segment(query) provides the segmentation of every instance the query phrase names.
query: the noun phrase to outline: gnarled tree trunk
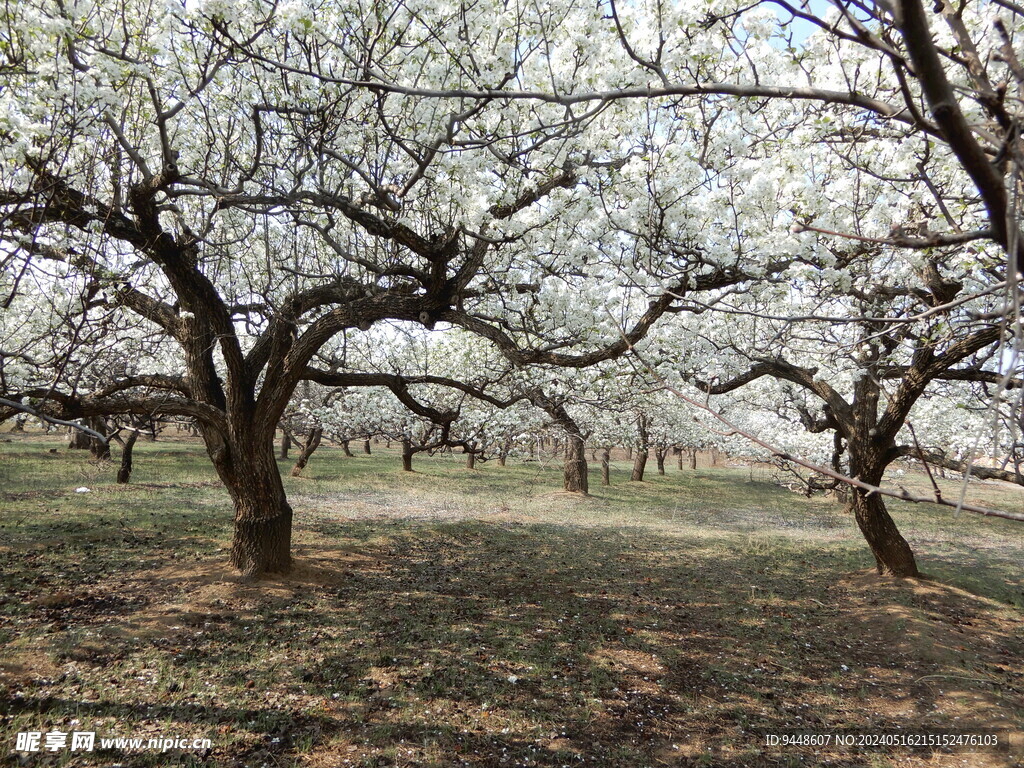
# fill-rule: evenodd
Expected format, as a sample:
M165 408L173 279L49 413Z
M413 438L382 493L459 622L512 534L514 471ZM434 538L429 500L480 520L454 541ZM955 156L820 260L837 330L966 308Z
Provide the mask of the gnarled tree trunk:
M631 476L630 480L638 482L643 480L646 464L649 457L649 421L646 414L641 413L637 418L638 440Z
M412 472L413 470L412 464L413 456L413 450L411 441L407 438L402 440L402 467L403 471Z
M649 451L646 449L639 449L635 450L633 466L630 480L639 482L644 479L645 468L649 457Z
M901 534L886 508L881 496L877 494L868 495L863 489L854 488L849 506L861 531L870 547L876 562L876 568L879 574L900 577L915 577L920 576L912 549Z
M576 433L569 432L566 444L564 467L564 491L588 494L588 469L585 451L585 441L577 429Z
M666 474L665 467L665 461L668 450L667 448L656 447L655 450L655 455L657 466L658 475L664 476Z
M72 429L68 448L74 450L86 450L90 449L91 443L91 438L87 433L77 429Z
M292 510L287 501L275 455L272 430L243 429L235 432L230 441L211 427L204 429L204 439L210 456L233 501L234 507L234 533L231 554L232 565L247 576L258 576L265 573L286 572L291 568L291 540Z
M132 430L122 446L121 463L117 474L116 481L119 484L128 484L133 468L133 449L139 435L139 431Z
M882 495L869 493L859 487L851 487L848 508L853 514L858 525L874 556L878 574L900 577L918 577L919 573L911 547L901 534L885 506ZM855 431L848 442L851 475L871 485L880 485L886 467L891 460L892 453L865 431L862 435ZM874 421L864 419L859 426L873 428Z
M294 477L299 476L307 464L309 459L321 443L323 432L323 427L316 427L310 431L293 468L290 473Z

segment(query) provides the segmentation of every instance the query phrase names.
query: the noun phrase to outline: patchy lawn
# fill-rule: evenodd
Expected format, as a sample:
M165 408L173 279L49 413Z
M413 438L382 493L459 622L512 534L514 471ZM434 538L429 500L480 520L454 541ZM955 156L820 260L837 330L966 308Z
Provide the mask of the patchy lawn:
M1022 764L1024 720L1024 526L940 510L892 505L930 580L883 581L866 571L872 559L847 516L833 501L803 498L769 484L765 471L734 468L687 470L629 485L624 464L589 500L560 493L558 467L535 464L465 470L458 459L416 457L417 474L401 473L394 452L348 458L333 450L318 451L304 478L286 480L296 515L296 569L288 576L243 584L226 566L231 507L196 443L139 444L133 485L113 485L114 469L33 437L1 445L0 765L431 766L1001 766ZM821 747L767 747L766 735L797 732L870 734L895 731L999 730L1018 733L1010 753ZM211 749L14 752L17 732L95 731L97 738L210 738ZM968 496L1020 506L1019 490L972 482Z

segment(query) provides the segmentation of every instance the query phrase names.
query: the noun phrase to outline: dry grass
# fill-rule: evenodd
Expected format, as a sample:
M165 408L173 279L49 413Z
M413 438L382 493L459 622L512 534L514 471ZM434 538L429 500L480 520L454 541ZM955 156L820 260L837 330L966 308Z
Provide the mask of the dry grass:
M137 485L112 486L112 470L30 440L0 447L0 473L6 473L0 548L6 599L0 611L0 698L6 755L18 730L95 730L98 736L206 736L215 744L209 754L116 751L5 757L10 765L465 766L1001 766L1021 764L1021 753L765 747L765 735L804 729L820 733L984 729L1024 732L1022 529L1005 522L953 516L943 510L895 510L933 580L883 581L864 571L870 559L849 520L832 502L789 494L744 469L686 470L631 486L619 466L613 486L586 500L558 493L558 471L533 465L467 471L455 459L417 459L417 474L400 473L394 453L347 459L330 450L317 454L307 477L288 481L296 518L296 568L287 576L243 584L225 565L231 508L193 445L141 445ZM73 493L88 474L92 493Z

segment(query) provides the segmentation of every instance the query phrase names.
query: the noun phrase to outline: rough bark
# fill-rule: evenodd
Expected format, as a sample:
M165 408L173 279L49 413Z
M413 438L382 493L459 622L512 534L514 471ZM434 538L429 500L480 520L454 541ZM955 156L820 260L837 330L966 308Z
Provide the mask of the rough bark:
M346 457L353 457L353 453L351 452L350 445L350 440L343 440L341 444L343 452Z
M666 448L655 448L655 455L658 474L663 476L666 474L665 467L665 461L668 449Z
M649 451L646 449L640 449L638 448L635 453L632 471L630 480L638 482L643 481L644 477L645 469L649 456Z
M413 458L413 450L411 441L408 439L402 439L402 467L403 471L412 472L413 468L412 462Z
M265 573L286 572L291 568L290 546L291 542L292 509L287 502L280 474L277 467L271 433L263 440L255 439L243 434L228 444L218 437L204 435L212 459L234 502L234 534L231 555L232 565L248 577L255 577Z
M602 450L601 457L601 482L602 486L610 486L610 449L606 447Z
M588 470L585 449L585 441L582 435L570 433L565 444L564 477L564 491L587 494L589 489L588 482Z
M294 477L299 476L307 464L312 455L321 443L323 432L322 426L311 429L293 468L290 473Z
M138 431L132 430L123 445L120 465L116 479L117 484L126 484L130 481L130 477L133 469L133 449L139 435Z
M852 410L853 421L847 427L847 445L851 475L873 485L880 485L886 468L897 455L891 436L879 432L878 423L879 385L870 377L864 377L855 384L855 397ZM915 577L919 575L913 552L889 514L882 497L853 486L850 493L849 508L873 554L878 574L899 577Z
M366 439L363 444L364 454L368 455L372 455L371 446L371 441L368 439Z
M646 413L640 413L637 419L638 441L636 447L635 455L631 477L631 481L639 482L643 480L646 464L649 458L650 440L649 430L650 420Z
M111 460L111 452L109 440L105 441L94 437L89 437L89 449L94 459L101 460ZM109 434L109 427L105 419L101 417L95 417L90 420L89 426L94 430L105 435Z
M282 427L282 436L280 444L279 458L282 460L288 460L289 452L292 440L291 434L289 429Z
M90 438L88 434L77 429L73 429L69 443L68 448L74 450L89 450L91 445Z
M854 488L852 492L852 497L849 508L854 515L860 529L870 547L875 559L877 572L882 575L901 577L915 577L920 576L912 549L900 533L895 523L889 514L880 495L874 494L869 496L861 489Z

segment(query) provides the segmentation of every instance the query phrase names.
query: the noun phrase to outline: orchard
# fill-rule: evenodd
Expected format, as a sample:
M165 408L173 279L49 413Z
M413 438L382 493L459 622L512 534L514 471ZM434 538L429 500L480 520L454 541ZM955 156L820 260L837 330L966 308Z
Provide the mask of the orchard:
M358 0L16 0L0 9L0 467L0 718L19 766L51 751L60 765L549 766L1007 765L1006 752L887 743L873 752L842 748L854 735L1020 735L1024 455L1021 196L1024 192L1024 8L1012 0L724 0L377 2ZM143 735L174 746L159 753L114 737Z

